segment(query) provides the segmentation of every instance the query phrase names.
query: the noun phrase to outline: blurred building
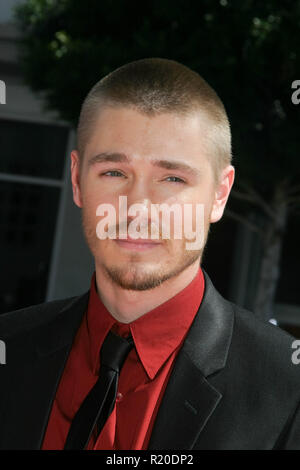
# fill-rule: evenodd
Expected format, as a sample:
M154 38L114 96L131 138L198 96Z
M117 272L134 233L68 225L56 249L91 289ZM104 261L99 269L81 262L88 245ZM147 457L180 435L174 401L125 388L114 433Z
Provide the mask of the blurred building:
M86 246L81 228L80 211L72 202L69 167L70 152L74 147L75 137L74 130L54 113L45 110L43 96L32 92L24 83L18 63L17 47L19 35L12 21L12 7L21 0L0 0L0 79L6 83L6 104L0 104L0 313L49 300L76 295L88 289L93 269L93 260ZM212 226L203 261L204 267L221 293L230 300L251 309L254 298L261 255L259 241L256 235L240 224L225 217L221 222ZM297 242L290 234L285 241L283 266L275 315L277 320L300 337L300 293L295 275L297 266L290 267L300 253Z
M0 2L0 79L6 83L6 104L0 104L0 260L1 264L0 277L0 313L47 300L78 294L88 288L93 267L93 263L85 244L81 230L80 212L72 203L69 175L69 164L70 152L74 145L74 133L67 123L60 120L56 114L44 110L43 97L32 93L23 82L18 63L17 49L18 33L12 23L11 8L17 1L4 1Z

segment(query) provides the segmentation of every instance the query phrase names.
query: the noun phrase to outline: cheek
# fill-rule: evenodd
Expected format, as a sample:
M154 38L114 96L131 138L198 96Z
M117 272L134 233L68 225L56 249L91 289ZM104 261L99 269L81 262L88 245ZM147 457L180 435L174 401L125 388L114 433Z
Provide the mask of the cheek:
M102 204L108 204L116 209L117 209L118 205L108 193L102 188L97 185L92 183L92 184L87 185L83 188L82 195L82 201L84 209L90 213L94 213L96 216L96 211L98 206Z
M90 225L92 222L92 224L96 223L97 218L96 214L97 208L98 207L97 200L91 195L87 193L86 192L82 199L83 207L82 206L83 211L85 214L85 219L89 221Z

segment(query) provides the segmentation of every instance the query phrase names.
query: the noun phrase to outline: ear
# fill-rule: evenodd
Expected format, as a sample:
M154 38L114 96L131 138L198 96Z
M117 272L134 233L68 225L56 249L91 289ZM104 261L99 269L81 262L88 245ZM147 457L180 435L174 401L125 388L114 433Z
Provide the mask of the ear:
M71 176L73 195L73 200L76 205L81 208L82 208L82 202L80 184L80 161L78 152L74 149L71 153Z
M210 222L213 223L219 221L223 215L226 204L234 181L235 174L235 170L232 165L228 165L222 172L221 176L215 190L215 197L210 217Z

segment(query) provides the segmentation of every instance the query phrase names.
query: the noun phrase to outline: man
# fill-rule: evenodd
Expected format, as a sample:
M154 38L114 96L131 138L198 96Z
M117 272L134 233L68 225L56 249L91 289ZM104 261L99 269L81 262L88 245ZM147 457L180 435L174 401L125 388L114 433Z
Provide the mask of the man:
M89 292L79 297L47 303L0 316L1 338L6 342L7 364L1 367L0 388L0 448L9 449L300 449L300 374L292 360L294 338L272 325L261 322L251 313L227 301L218 293L208 275L200 266L210 224L221 219L234 179L234 168L231 164L231 144L229 123L222 103L214 91L197 73L174 61L156 58L136 61L117 69L95 85L83 103L78 126L77 147L71 154L71 172L74 202L81 208L85 237L95 260L95 270ZM161 204L176 205L187 219L181 219L174 213L169 237L162 237L162 230L169 220L160 213L157 219L149 209ZM186 247L192 231L196 236L202 229L203 243L191 249ZM187 207L203 208L202 226L198 225L197 213L188 213ZM180 238L173 235L182 226L183 220L192 223ZM147 229L146 238L133 236L137 227ZM132 208L136 203L140 209L137 226L130 225L137 219ZM116 218L103 219L110 207L115 209ZM150 227L158 230L158 237L150 236ZM120 205L121 198L126 198L126 208Z

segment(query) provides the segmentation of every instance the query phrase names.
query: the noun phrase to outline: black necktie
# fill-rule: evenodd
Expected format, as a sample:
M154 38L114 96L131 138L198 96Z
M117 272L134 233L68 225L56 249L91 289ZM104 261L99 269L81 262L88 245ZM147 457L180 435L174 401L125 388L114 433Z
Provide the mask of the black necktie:
M133 345L132 337L124 338L118 336L110 331L106 337L101 348L100 355L100 366L99 377L96 383L84 400L76 414L73 420L65 443L64 450L77 450L85 448L89 440L96 423L97 425L97 432L100 433L105 423L113 410L116 398L117 392L119 374L127 356Z

